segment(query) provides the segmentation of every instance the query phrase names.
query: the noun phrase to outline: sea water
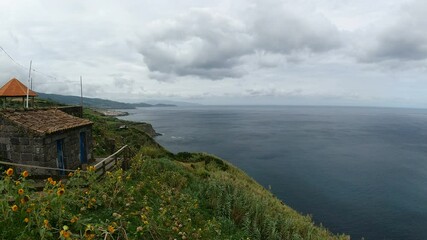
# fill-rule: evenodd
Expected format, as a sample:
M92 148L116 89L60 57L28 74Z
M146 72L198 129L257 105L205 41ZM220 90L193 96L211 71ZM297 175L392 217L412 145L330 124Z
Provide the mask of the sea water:
M161 135L155 139L172 152L188 151L195 152L207 152L225 159L243 170L265 187L271 187L271 191L286 204L302 214L310 214L315 222L324 226L333 232L350 234L355 239L427 239L427 110L416 109L342 107L257 106L198 106L186 107L141 108L129 111L130 115L122 118L129 120L150 122Z

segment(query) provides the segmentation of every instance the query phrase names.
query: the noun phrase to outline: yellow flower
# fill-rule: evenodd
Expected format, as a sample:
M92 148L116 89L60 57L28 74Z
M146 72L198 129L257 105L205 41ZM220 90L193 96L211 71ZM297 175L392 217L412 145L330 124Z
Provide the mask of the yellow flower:
M16 212L18 210L18 206L17 205L13 205L11 208L13 212Z
M70 231L66 230L61 230L60 233L60 235L67 239L70 238L71 234Z
M50 177L46 180L50 183L54 180L52 179L54 178Z
M10 168L7 170L6 171L7 176L12 176L14 172L15 171L11 168Z
M57 194L58 196L62 196L65 192L65 189L64 188L60 188L59 190L58 188Z
M75 216L74 215L70 221L72 223L74 223L78 221L78 217Z
M43 222L45 227L48 228L49 226L49 222L46 218Z
M29 172L28 171L24 171L23 173L22 171L22 176L25 178L29 176Z
M29 218L25 218L24 221L26 223L30 222L29 221Z
M109 227L108 225L108 230L112 235L114 233L115 229L114 227L110 225Z
M15 185L17 186L21 184L21 182L19 181L15 181Z
M71 172L68 174L68 177L72 177L74 174L75 173Z
M84 233L84 237L87 239L93 239L95 238L95 234L93 233L91 229L87 228Z
M22 188L18 190L18 194L20 195L24 194L24 190Z

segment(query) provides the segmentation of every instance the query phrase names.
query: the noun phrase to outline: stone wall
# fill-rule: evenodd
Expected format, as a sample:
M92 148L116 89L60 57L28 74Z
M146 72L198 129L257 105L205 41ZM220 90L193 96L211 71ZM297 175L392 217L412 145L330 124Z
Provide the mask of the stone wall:
M58 109L70 115L81 118L83 117L83 110L82 106L67 106L63 107L59 107Z
M92 138L91 127L84 127L80 128L71 130L60 133L52 134L45 137L44 140L45 151L44 154L46 159L50 159L49 162L54 162L56 165L57 153L57 140L64 139L63 147L64 161L67 169L75 169L81 166L80 157L80 132L86 132L86 140L87 158L89 162L92 157Z
M90 126L69 130L48 135L38 135L16 126L10 123L6 120L0 118L0 160L23 164L47 167L57 168L57 140L63 139L64 141L63 147L65 166L69 169L75 169L80 166L80 132L86 132L86 138L87 158L89 161L92 157L92 135ZM30 169L32 175L47 175L56 174L56 171L50 171Z

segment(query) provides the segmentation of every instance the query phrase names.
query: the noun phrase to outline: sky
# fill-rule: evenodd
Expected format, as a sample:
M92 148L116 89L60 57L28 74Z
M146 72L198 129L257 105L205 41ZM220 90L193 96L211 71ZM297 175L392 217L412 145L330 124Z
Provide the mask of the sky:
M381 106L427 108L427 0L245 0L182 0L178 1L164 0L151 1L143 0L93 0L89 1L71 0L0 0L0 45L9 55L0 49L0 85L15 77L27 84L29 63L32 59L34 91L71 95L80 95L79 77L83 76L83 91L85 97L96 97L128 102L138 102L157 99L184 101L207 104L331 105Z

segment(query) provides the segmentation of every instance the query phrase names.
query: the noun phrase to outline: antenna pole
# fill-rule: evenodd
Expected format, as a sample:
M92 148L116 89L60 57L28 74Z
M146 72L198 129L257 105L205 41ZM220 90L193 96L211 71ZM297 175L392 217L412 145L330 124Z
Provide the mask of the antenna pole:
M32 63L32 59L30 62L29 75L27 89L26 104L26 108L29 108L29 89L31 82L31 75Z
M81 99L80 104L83 108L83 89L82 80L82 76L80 76L80 80L81 94Z

